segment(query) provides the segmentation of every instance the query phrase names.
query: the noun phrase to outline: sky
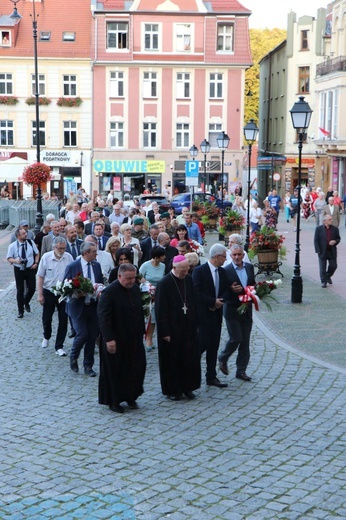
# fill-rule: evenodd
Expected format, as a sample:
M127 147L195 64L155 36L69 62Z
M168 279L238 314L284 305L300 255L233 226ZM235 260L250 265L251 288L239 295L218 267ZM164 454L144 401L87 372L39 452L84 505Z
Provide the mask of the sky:
M286 1L278 0L240 0L241 4L252 11L252 14L249 19L249 24L250 28L277 28L287 29L287 15L292 9L297 15L297 19L302 16L306 15L316 17L318 8L322 7L326 8L328 3L331 3L331 0L290 0Z

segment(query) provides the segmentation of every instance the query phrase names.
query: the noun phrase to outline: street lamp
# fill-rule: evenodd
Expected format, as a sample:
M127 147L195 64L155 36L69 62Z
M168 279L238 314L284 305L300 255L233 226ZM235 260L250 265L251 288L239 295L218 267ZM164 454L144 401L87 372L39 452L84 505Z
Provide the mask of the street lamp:
M206 184L207 180L206 167L206 157L210 150L210 143L205 138L200 145L201 151L204 155L204 187L203 191L205 195L206 192Z
M221 148L221 158L222 156L221 163L221 215L223 215L224 195L223 191L224 181L224 158L225 150L228 148L230 140L229 136L223 131L218 135L217 139L217 143L220 150Z
M253 143L257 140L259 129L252 118L243 129L245 139L248 144L248 178L247 182L248 186L247 195L248 200L247 211L246 234L246 239L244 248L247 252L249 248L250 236L250 196L251 174L251 161L252 147Z
M292 277L291 288L291 303L302 303L303 286L300 267L300 212L301 190L301 174L302 152L304 136L311 120L312 111L308 103L305 101L302 95L290 111L292 120L292 124L298 135L298 149L299 153L298 158L298 199L296 223L296 233L295 256L294 272Z
M198 153L198 148L197 148L194 143L189 150L190 155L193 159L194 161ZM191 191L191 186L190 189L190 193L191 197L190 204L190 210L192 213L192 208L194 193L194 185L192 185L192 194Z
M38 64L37 41L37 19L35 5L35 0L33 0L33 11L31 16L32 18L33 35L34 43L34 66L35 88L35 98L36 128L36 162L40 164L40 129L39 106L39 97L38 74ZM42 204L42 194L41 185L39 184L37 188L37 208L35 228L34 231L35 235L39 232L43 223ZM21 0L9 0L14 4L14 8L13 12L10 16L10 18L19 21L22 17L18 13L16 5Z

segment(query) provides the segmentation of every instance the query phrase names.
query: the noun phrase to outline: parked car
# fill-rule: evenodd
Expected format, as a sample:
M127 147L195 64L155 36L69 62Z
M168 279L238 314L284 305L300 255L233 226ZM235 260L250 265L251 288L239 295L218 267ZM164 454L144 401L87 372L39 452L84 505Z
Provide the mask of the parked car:
M163 195L145 194L143 194L139 196L139 200L140 204L144 207L146 204L146 200L150 200L151 204L154 201L158 203L160 210L165 211L170 207L170 203L167 198Z
M181 214L183 206L190 208L191 202L191 193L180 193L171 198L170 205L174 208L176 216L177 215ZM217 207L222 208L222 200L209 193L199 192L193 193L193 203L200 202L215 203ZM232 203L224 199L223 202L223 207L224 209L232 207Z

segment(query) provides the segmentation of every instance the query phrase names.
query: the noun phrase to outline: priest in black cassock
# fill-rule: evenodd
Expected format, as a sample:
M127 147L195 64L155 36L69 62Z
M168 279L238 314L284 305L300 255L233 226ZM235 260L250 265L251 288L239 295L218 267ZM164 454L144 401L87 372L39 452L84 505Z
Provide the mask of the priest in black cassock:
M119 266L118 279L106 287L101 296L98 306L98 317L102 338L100 352L99 403L107 405L114 412L123 413L124 409L121 403L126 402L129 408L134 409L138 408L136 400L143 392L143 384L146 367L146 361L143 337L145 332L144 317L139 287L135 283L137 271L133 264L123 264Z
M189 399L195 399L194 391L200 387L201 381L200 351L197 341L196 308L192 278L189 274L189 264L183 255L177 255L173 260L173 270L159 282L156 290L155 301L160 376L162 393L172 400L179 401L184 395Z

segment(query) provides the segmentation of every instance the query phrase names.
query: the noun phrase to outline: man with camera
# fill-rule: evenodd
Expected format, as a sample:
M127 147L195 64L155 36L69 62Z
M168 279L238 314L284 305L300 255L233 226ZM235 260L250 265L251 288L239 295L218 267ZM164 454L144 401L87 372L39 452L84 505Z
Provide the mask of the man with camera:
M27 233L25 229L19 228L16 232L16 241L10 244L7 254L7 261L14 266L14 273L17 291L18 318L24 318L24 307L27 312L30 312L30 302L35 292L36 286L36 270L38 266L39 256L39 252L35 243L31 239L27 239Z

